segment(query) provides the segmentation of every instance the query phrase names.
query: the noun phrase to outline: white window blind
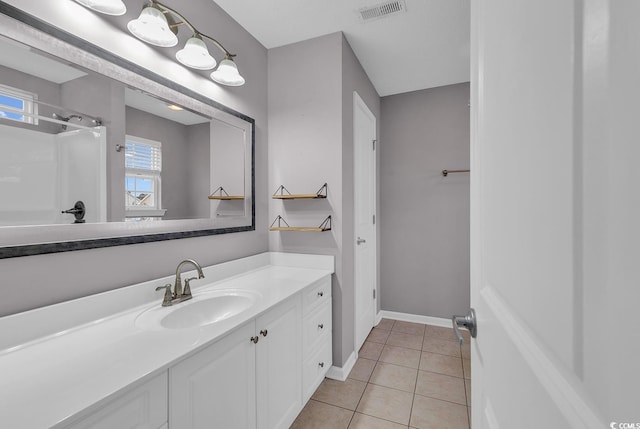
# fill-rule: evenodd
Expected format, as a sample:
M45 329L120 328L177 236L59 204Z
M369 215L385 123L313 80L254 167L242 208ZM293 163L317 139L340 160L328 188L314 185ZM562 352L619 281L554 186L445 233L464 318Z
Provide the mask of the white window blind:
M162 170L162 157L161 142L130 138L128 137L126 141L125 152L125 159L126 161L125 168L135 170L141 170L147 173L151 171L160 173Z

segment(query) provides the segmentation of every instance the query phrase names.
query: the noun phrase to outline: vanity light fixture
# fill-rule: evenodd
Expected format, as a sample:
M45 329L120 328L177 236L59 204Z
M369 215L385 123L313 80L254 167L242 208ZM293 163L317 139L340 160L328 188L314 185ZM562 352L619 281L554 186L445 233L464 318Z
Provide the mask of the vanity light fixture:
M134 36L143 41L150 44L161 47L171 47L177 45L178 39L176 35L177 31L177 27L171 28L167 18L163 12L153 4L144 7L140 15L137 19L132 20L128 23L127 28Z
M192 36L188 39L183 48L176 53L176 59L185 66L197 70L209 70L218 67L210 75L215 82L228 86L242 86L246 80L241 76L233 59L236 55L231 53L215 39L198 31L187 19L174 9L167 6L157 0L149 0L143 9L139 17L129 22L127 28L136 38L153 45L163 47L171 47L177 45L178 41L177 35L179 26L184 25L191 30ZM90 6L90 4L105 4L122 3L122 0L74 0L77 2L95 11L110 14L99 8ZM224 58L218 66L214 57L210 55L205 40L209 41L224 53Z
M122 0L74 0L78 3L90 9L104 14L118 16L122 15L126 13L126 7Z
M170 104L171 105L167 105L167 107L169 110L176 111L181 111L185 110L181 107L176 105Z

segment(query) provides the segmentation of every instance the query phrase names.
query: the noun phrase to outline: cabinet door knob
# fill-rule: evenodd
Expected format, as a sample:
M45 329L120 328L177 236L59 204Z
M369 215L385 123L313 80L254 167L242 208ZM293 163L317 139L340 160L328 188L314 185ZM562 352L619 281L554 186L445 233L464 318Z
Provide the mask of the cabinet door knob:
M322 297L324 295L323 291L321 291L316 294L320 297Z
M264 337L266 337L268 333L268 330L266 329L262 330L261 329L260 334Z
M320 323L322 324L318 324L318 328L321 329L325 328L324 327L324 324Z
M250 341L254 343L254 344L258 343L259 339L259 337L257 336L252 336L250 339Z

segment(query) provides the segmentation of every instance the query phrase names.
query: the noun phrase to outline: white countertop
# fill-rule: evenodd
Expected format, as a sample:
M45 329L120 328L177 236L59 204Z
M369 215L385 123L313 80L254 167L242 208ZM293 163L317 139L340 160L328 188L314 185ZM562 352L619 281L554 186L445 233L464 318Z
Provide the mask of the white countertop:
M253 257L205 268L205 279L191 282L194 297L203 292L218 289L238 289L255 291L261 295L256 304L240 314L204 327L174 330L169 329L149 330L138 327L135 322L136 317L145 310L161 305L162 292L148 294L148 289L167 283L167 278L157 280L113 291L0 319L0 333L7 332L18 324L43 324L45 329L49 319L53 322L56 318L78 320L78 313L99 315L99 320L88 320L79 326L64 326L64 321L53 324L65 328L37 338L37 330L28 329L23 343L18 340L0 352L0 426L14 429L25 428L32 429L53 427L87 408L98 405L128 386L144 381L165 370L180 360L213 342L308 286L333 273L333 257L326 256L267 253ZM111 309L122 297L154 297L152 301L106 316L100 313L101 299Z

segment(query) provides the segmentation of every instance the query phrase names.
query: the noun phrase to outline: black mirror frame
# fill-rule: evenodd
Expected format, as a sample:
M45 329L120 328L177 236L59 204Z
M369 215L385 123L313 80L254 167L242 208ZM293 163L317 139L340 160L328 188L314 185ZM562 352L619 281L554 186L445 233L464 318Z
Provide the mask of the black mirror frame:
M0 13L19 21L82 50L99 57L104 60L124 68L166 87L246 121L251 124L251 225L208 229L192 230L124 236L22 245L0 247L0 259L54 253L145 243L248 231L255 231L255 119L236 111L152 72L43 21L7 3L0 1Z

